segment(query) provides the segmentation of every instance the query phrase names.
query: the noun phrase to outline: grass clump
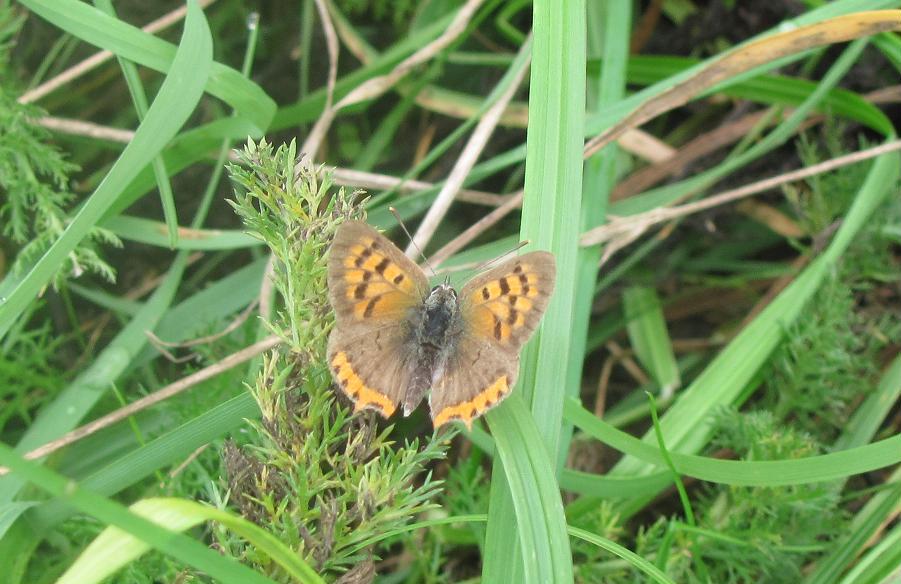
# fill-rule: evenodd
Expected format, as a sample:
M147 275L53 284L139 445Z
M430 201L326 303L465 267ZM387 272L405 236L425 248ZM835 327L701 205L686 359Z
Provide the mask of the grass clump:
M223 456L228 477L228 500L247 518L271 531L309 561L321 573L335 576L349 569L366 572L388 541L369 542L374 537L405 525L416 515L434 507L440 485L427 470L430 464L444 456L447 441L436 437L397 442L390 437L392 426L383 427L373 414L352 417L348 407L336 397L325 361L325 348L332 317L326 291L326 250L339 223L362 215L358 194L334 189L327 175L297 159L294 144L274 150L268 143L248 144L240 155L240 164L229 167L238 191L233 205L253 235L265 241L273 253L273 282L279 297L279 307L265 326L285 340L286 348L266 355L260 372L250 388L262 412L262 420L252 423L253 431L226 445ZM219 544L278 579L280 573L243 544L220 535Z

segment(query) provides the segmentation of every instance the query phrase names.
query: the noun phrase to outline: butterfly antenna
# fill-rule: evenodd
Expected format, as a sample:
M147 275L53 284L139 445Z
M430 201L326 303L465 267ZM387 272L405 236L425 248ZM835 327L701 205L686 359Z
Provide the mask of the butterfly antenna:
M433 276L437 276L436 272L429 262L428 258L416 243L413 237L408 230L404 222L397 211L395 207L389 207L389 210L395 218L402 229L409 239L412 245L420 255L425 264L431 272Z
M498 262L503 259L529 244L531 240L523 240L511 249L505 252L499 256L485 261L476 266L473 271L477 273L485 270L493 264Z

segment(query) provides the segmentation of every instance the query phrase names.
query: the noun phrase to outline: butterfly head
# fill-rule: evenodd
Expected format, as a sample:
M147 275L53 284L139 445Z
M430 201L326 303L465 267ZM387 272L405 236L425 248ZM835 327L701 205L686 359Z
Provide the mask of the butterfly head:
M447 278L444 283L434 286L431 290L425 302L426 311L439 311L448 310L452 313L457 304L457 292L450 284Z

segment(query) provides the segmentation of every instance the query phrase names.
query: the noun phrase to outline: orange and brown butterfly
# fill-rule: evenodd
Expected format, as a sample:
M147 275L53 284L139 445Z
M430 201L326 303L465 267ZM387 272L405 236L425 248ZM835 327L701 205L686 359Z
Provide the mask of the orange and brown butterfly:
M555 278L555 259L549 252L537 251L515 257L465 283L459 295L449 282L430 288L426 274L388 239L363 222L347 221L338 228L328 257L328 286L337 321L329 339L328 360L335 382L355 404L355 410L372 409L389 418L402 404L405 417L412 412L428 391L434 428L458 419L470 427L473 420L505 398L514 386L519 366L519 351L538 325L553 291Z

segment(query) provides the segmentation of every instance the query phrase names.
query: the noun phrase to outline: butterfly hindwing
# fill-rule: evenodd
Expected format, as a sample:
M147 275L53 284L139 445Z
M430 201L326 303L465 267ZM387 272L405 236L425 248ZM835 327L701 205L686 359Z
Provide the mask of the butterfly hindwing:
M336 311L338 326L352 323L367 329L387 324L395 324L406 318L411 307L421 304L429 289L426 276L416 264L408 258L388 239L366 224L358 221L347 221L339 227L330 250L328 266L328 283L332 304Z
M409 367L405 359L407 354L403 349L407 330L402 326L385 326L358 334L346 329L334 328L329 339L328 362L334 379L344 394L355 403L355 412L364 409L374 409L387 418L393 414L402 400L409 377Z
M480 416L508 395L515 382L518 371L519 358L517 354L511 354L486 339L470 334L465 334L457 346L454 354L447 363L445 374L440 378L432 389L429 400L433 425L436 429L448 422L458 420L470 426L473 419Z
M538 325L553 291L555 278L555 262L552 254L545 252L534 252L512 259L468 282L462 290L460 296L463 332L443 375L432 389L430 400L433 423L436 428L452 420L460 420L469 426L473 420L505 398L515 384L519 365L519 351Z

